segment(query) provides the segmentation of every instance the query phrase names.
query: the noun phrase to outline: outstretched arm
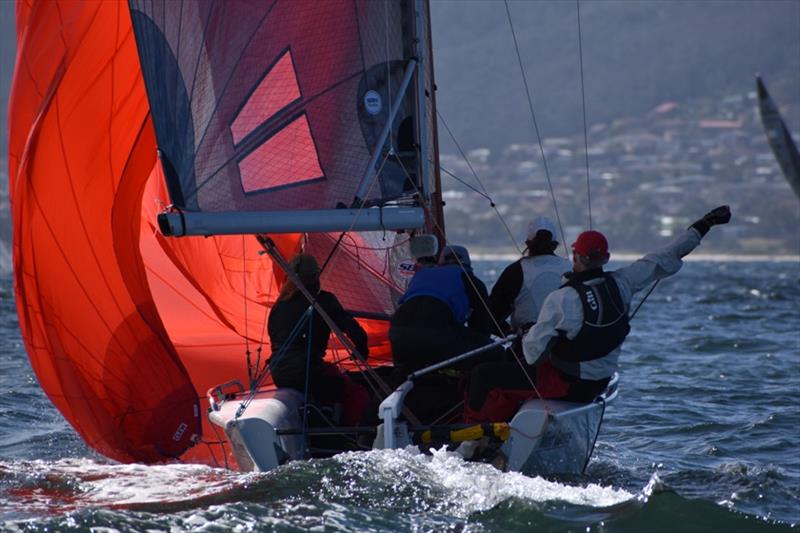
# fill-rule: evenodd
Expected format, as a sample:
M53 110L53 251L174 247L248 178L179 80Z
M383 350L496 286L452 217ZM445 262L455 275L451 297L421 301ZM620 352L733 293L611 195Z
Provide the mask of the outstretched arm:
M628 266L614 272L614 277L625 284L624 290L630 290L630 295L646 287L652 282L674 274L679 271L683 263L682 258L687 255L699 245L701 239L709 230L714 225L727 223L731 217L729 206L721 206L711 211L690 226L683 234L679 235L668 245L647 255Z
M701 237L705 236L712 226L722 224L727 224L731 218L731 214L730 207L725 205L718 207L709 212L690 226L699 232Z

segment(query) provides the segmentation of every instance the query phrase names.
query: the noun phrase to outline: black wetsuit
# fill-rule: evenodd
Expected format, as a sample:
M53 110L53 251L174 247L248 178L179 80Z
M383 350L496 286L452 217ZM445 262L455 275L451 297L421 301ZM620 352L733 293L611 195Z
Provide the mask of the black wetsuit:
M272 347L272 355L269 362L273 380L278 387L289 387L304 392L306 385L306 368L310 368L309 385L311 393L319 403L332 403L340 399L343 384L335 367L323 361L331 330L317 311L313 311L288 345L289 338L300 320L309 307L309 303L305 296L298 291L290 299L278 301L270 312L268 323L268 330ZM358 323L348 312L344 310L335 295L326 291L320 291L317 296L317 301L334 322L353 342L359 352L366 357L368 352L367 343L367 335ZM309 347L309 330L311 338Z
M452 308L442 299L434 296L422 295L412 297L400 305L391 320L389 334L396 373L399 379L416 370L489 343L493 326L493 322L484 302L488 300L486 287L478 278L462 272L460 277L464 287L458 290L465 291L471 310L466 326L458 321Z

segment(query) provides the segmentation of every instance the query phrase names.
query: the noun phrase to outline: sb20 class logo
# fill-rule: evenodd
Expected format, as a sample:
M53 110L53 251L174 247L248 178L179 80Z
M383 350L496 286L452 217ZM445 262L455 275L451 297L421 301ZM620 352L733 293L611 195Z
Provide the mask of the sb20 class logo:
M409 260L404 260L399 262L397 266L397 272L402 276L410 277L415 273L416 265L415 261Z

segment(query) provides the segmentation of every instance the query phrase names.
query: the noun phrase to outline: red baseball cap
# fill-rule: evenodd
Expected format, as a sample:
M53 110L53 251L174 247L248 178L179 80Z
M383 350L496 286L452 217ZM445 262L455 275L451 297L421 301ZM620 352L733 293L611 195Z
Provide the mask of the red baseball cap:
M581 256L588 257L604 257L608 256L608 244L607 240L603 234L597 231L590 230L581 233L572 245L572 250Z

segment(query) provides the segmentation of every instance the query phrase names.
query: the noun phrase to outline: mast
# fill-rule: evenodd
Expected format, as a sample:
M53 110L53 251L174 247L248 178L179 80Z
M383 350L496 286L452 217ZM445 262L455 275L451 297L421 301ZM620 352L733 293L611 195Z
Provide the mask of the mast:
M432 229L443 247L446 241L443 206L439 152L438 124L436 106L436 89L434 73L434 61L432 49L432 38L429 0L424 0L424 9L426 21L426 56L427 60L425 67L427 74L427 83L423 86L424 90L422 94L428 97L430 104L430 134L432 138L432 145L433 185L428 196L431 203L431 209L435 222ZM429 160L424 159L427 169Z

